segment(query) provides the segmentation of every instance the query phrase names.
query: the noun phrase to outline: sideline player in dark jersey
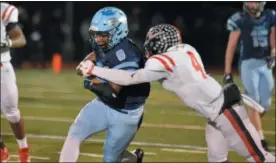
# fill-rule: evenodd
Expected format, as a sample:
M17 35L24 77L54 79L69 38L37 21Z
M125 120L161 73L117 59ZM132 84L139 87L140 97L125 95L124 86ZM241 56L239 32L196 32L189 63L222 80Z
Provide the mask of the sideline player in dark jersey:
M75 121L72 125L69 130L68 136L64 144L60 157L60 162L76 162L78 158L80 143L89 137L103 130L107 130L106 140L104 146L104 162L116 162L121 161L122 153L125 153L128 146L135 136L137 130L142 117L145 102L149 95L150 89L150 83L139 84L131 86L121 86L101 79L94 76L91 76L84 78L84 87L96 94L97 98L88 103L80 112ZM130 71L136 70L144 66L143 54L135 44L131 40L127 38L128 31L127 18L124 12L117 8L113 7L105 7L97 12L92 19L89 31L91 36L91 44L94 52L89 57L94 57L94 63L101 67L108 67L114 69L120 69ZM141 162L140 149L135 151L137 159L135 162ZM83 65L81 63L79 67L81 69Z
M227 23L227 27L230 32L226 53L225 64L225 70L224 83L229 83L233 82L233 78L231 74L231 70L233 57L238 41L240 44L240 69L241 79L246 93L268 111L271 106L271 97L273 93L274 82L272 70L275 65L275 36L276 38L275 30L276 18L274 10L264 10L265 2L243 2L243 8L244 12L237 12L228 19ZM248 109L249 117L251 121L256 128L260 136L264 148L268 151L268 144L264 137L263 130L262 132L261 115L253 109Z

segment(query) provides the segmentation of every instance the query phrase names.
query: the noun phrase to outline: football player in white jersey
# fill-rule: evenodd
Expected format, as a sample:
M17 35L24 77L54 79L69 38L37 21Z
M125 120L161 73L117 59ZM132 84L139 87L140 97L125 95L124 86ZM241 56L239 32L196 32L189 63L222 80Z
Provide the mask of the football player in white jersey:
M145 82L158 81L162 84L164 88L173 92L178 95L183 102L189 107L198 112L209 121L213 128L209 130L210 134L217 133L224 136L226 141L224 145L231 148L250 162L275 162L275 156L265 151L262 146L258 134L256 130L249 120L246 110L241 104L241 95L238 87L234 84L227 85L223 88L217 81L206 73L200 56L195 48L187 44L183 44L180 33L174 26L166 24L161 24L151 28L147 34L145 45L146 55L149 57L144 68L133 72L129 72L120 70L113 70L106 68L97 67L90 61L83 62L81 69L83 76L95 75L106 80L122 85L131 85ZM219 149L221 145L216 142L215 137L212 139L207 138L208 144ZM221 160L213 160L215 162L220 162ZM212 150L212 148L207 149Z
M9 122L16 138L19 148L19 162L29 162L29 149L25 135L22 119L20 117L20 112L18 108L18 89L16 83L16 79L14 70L12 64L10 63L11 57L10 52L10 48L19 48L25 46L26 40L24 35L21 29L17 24L18 20L18 9L14 6L7 3L1 3L1 49L0 54L1 52L1 64L0 62L1 70L1 112L5 115ZM1 149L1 162L4 162L8 160L10 155L2 140L0 141Z

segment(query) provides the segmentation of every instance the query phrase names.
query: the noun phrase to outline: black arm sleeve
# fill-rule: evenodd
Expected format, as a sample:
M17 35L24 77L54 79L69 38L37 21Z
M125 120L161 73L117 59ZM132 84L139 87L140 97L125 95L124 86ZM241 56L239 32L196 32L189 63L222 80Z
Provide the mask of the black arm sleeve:
M95 84L91 85L90 90L91 91L97 95L104 103L112 108L119 109L123 107L119 102L118 95L118 93L107 83L102 83L98 84Z
M6 31L8 32L12 30L14 28L16 28L14 27L18 25L18 23L9 23L6 27Z

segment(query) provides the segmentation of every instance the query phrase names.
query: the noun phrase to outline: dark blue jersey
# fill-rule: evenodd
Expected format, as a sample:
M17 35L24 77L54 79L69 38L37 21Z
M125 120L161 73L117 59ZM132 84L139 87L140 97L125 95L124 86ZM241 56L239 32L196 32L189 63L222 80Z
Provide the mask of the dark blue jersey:
M240 54L241 58L239 59L243 60L253 58L264 58L270 55L270 41L269 36L270 38L271 27L272 27L276 25L276 20L275 11L273 10L265 10L260 17L255 19L245 12L238 12L233 15L228 19L227 24L227 29L230 31L239 31L241 32L240 37Z
M144 55L140 49L130 40L126 38L122 42L111 49L104 54L104 58L102 58L98 55L97 54L96 61L96 65L102 67L107 67L113 69L118 69L130 71L134 71L144 67ZM149 95L150 91L150 83L142 83L144 84L140 84L128 86L123 86L120 91L119 94L118 103L120 103L124 105L124 109L131 110L136 109L140 106L144 104ZM101 80L102 82L106 82L107 81Z

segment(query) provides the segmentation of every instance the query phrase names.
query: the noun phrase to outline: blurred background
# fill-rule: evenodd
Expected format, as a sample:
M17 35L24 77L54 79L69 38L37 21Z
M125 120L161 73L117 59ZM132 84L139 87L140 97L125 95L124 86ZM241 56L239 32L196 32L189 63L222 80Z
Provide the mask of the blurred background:
M127 14L128 18L130 32L129 37L135 41L138 45L142 46L147 30L152 26L161 23L168 23L176 25L182 32L184 41L196 47L201 55L206 67L221 67L224 63L224 58L228 35L226 28L226 22L228 17L235 12L242 10L242 2L149 2L142 1L138 2L110 2L106 1L98 2L10 2L19 8L19 21L23 29L28 42L26 47L22 49L12 49L12 62L16 68L29 67L44 68L48 66L54 53L58 53L62 55L64 66L69 66L73 63L79 62L89 51L88 34L88 30L90 22L94 13L101 8L107 6L114 6L120 8ZM276 3L268 2L265 8L276 8Z

